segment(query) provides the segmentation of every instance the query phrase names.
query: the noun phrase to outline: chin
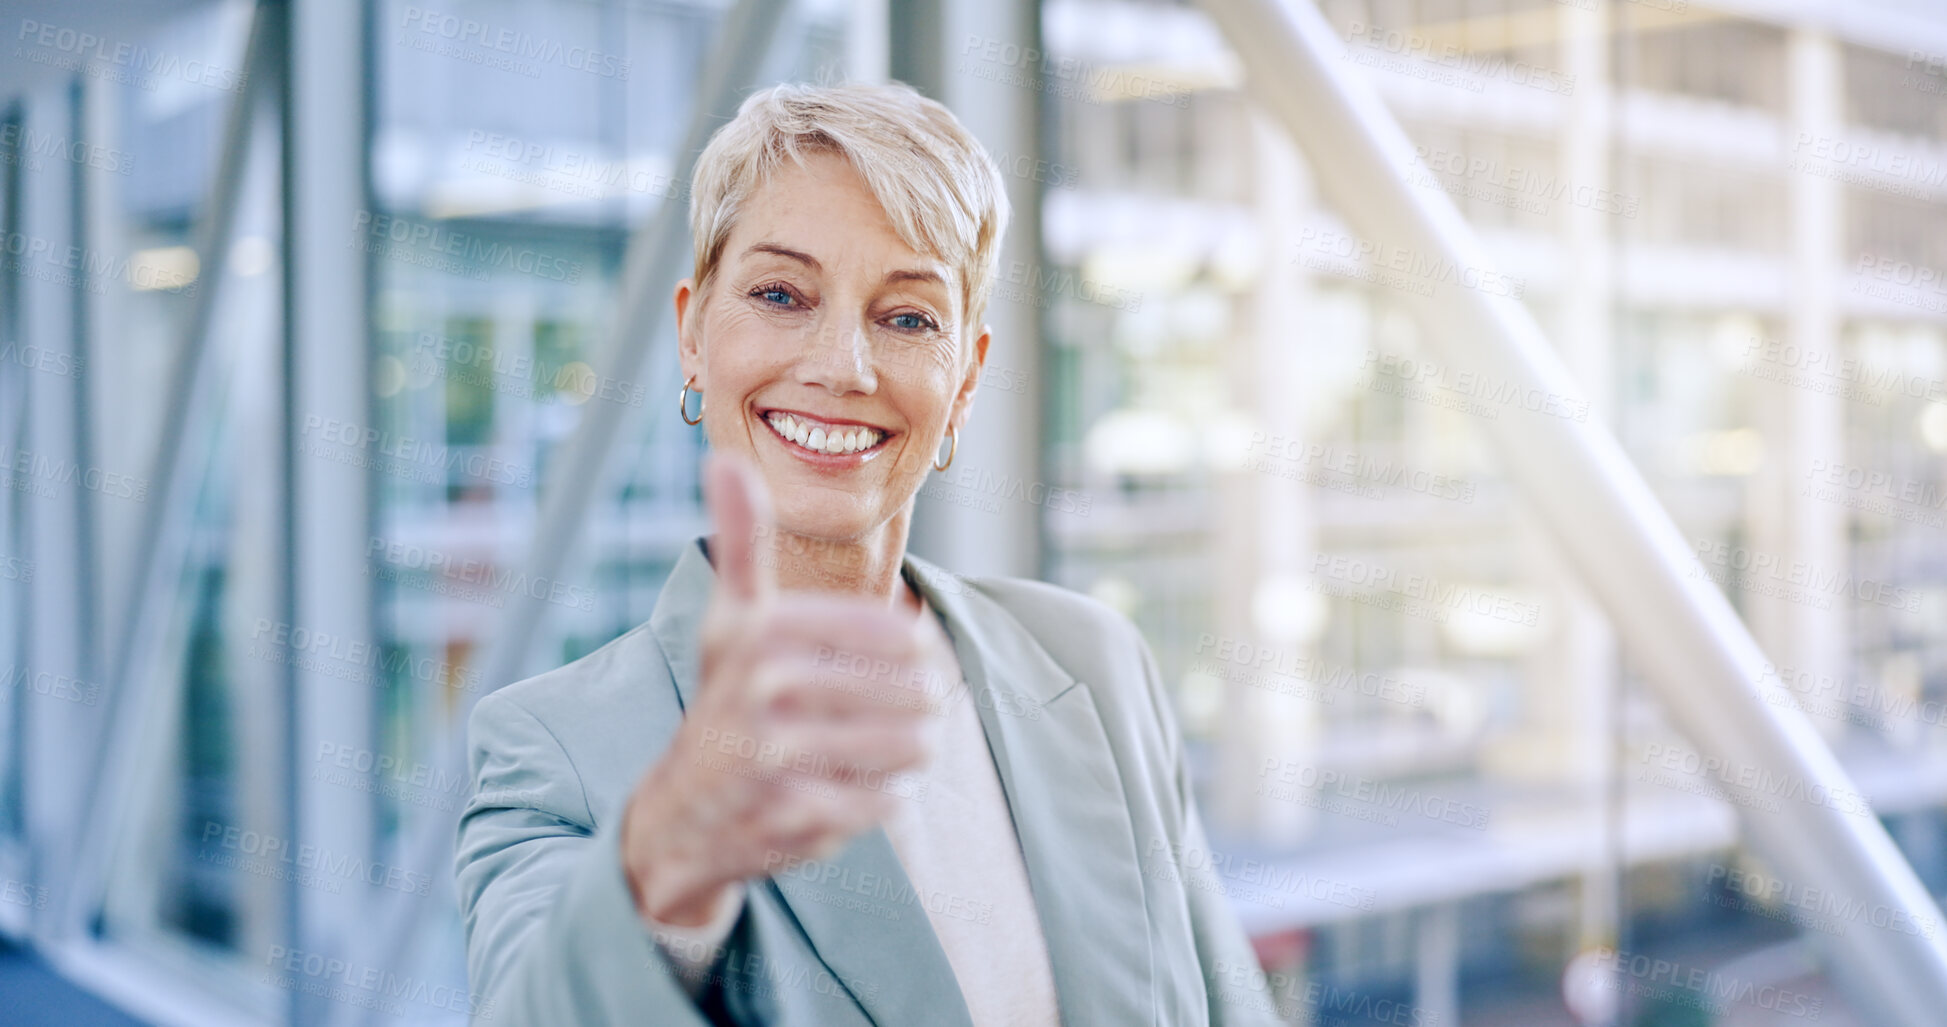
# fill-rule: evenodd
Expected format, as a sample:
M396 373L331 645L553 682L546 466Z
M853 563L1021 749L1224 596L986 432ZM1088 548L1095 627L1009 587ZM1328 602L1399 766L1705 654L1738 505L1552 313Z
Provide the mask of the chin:
M831 488L808 483L771 483L774 509L780 531L805 537L835 542L844 542L862 537L883 522L883 518L875 518L862 498Z

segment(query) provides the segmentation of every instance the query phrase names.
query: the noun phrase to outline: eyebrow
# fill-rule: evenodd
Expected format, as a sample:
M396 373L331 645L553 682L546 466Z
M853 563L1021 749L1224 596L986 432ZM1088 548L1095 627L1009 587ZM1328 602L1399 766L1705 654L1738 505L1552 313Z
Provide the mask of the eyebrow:
M822 264L813 256L775 243L761 242L752 245L745 253L767 253L796 261L818 272L823 273ZM931 283L944 286L945 282L941 274L931 269L900 269L888 273L883 281L888 284L899 282Z
M914 282L944 285L944 280L940 274L935 271L929 270L903 269L890 272L885 276L885 282L889 284L896 282Z
M815 258L808 254L797 251L772 243L759 242L751 246L745 253L768 253L795 260L806 265L813 270L823 272L822 264Z

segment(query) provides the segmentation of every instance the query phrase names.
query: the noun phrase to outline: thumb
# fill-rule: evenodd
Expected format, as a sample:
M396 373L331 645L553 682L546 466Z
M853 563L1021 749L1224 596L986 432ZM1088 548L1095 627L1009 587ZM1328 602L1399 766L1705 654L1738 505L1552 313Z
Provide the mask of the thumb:
M760 556L773 546L776 530L768 490L758 472L739 456L715 452L706 454L703 470L704 496L714 532L710 550L721 596L728 600L753 603L768 599L775 591L775 572L770 562Z

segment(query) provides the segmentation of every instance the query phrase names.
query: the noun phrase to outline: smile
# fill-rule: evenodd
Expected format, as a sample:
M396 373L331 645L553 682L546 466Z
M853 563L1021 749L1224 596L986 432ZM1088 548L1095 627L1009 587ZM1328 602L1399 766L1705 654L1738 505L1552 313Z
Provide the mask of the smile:
M855 456L874 450L884 442L888 433L866 425L825 422L800 414L773 411L764 415L765 422L779 438L792 444L795 449L821 456Z

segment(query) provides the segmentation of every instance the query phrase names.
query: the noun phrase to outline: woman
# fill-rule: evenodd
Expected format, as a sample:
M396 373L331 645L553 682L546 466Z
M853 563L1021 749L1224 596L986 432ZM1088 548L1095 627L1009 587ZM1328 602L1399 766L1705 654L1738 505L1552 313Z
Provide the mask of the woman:
M914 496L929 469L951 465L991 340L981 321L1008 213L998 170L946 109L903 86L780 87L752 97L700 155L691 196L696 271L675 288L685 422L701 425L714 451L703 483L715 533L684 550L648 622L579 661L483 698L469 721L473 793L461 820L457 869L473 987L498 1023L1090 1024L1242 1023L1270 1004L1248 988L1257 965L1213 877L1155 665L1135 628L1098 603L1035 581L958 579L905 553Z

